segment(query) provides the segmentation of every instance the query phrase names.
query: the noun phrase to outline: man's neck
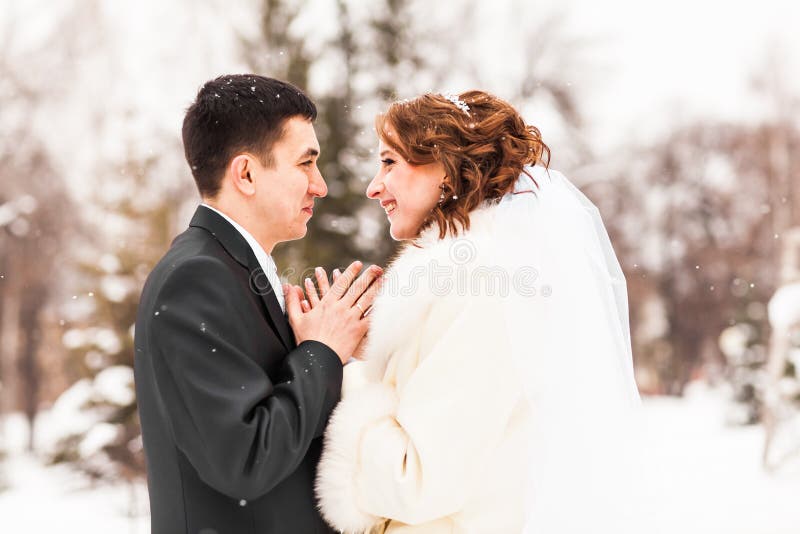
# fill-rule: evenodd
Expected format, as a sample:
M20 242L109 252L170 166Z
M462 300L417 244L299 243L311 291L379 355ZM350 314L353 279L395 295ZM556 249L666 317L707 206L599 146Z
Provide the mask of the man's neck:
M267 254L271 255L276 242L265 239L259 232L254 231L247 215L242 216L237 215L245 210L237 210L215 200L203 198L202 203L224 214L243 228L258 242Z

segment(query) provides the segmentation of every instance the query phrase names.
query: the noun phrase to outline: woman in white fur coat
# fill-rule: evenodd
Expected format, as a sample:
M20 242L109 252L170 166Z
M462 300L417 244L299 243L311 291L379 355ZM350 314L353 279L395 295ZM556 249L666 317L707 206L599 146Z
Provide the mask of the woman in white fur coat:
M587 278L573 257L552 267L527 265L534 258L554 254L559 242L549 249L525 233L537 226L536 217L520 220L501 210L515 202L538 210L556 181L566 188L564 176L546 169L549 152L536 128L527 125L510 104L479 90L456 96L427 94L410 101L398 101L376 119L381 165L366 193L386 210L392 238L409 242L384 275L383 287L371 313L371 328L364 349L346 366L342 397L327 429L316 487L322 514L331 525L345 533L495 533L552 532L552 524L566 525L583 511L570 508L586 486L604 474L576 468L573 457L587 457L586 442L608 429L593 427L578 389L589 392L601 381L604 395L618 403L605 403L603 413L636 403L638 399L629 369L630 348L616 361L588 365L581 380L573 366L551 365L546 358L528 358L547 351L541 327L554 317L580 316L586 291L579 291L567 303L576 309L556 310L548 292L570 290L546 285L549 277ZM567 431L561 416L575 421L580 411L581 431ZM572 217L583 217L577 208L574 213L561 213L568 227ZM322 293L329 287L325 276L317 276ZM616 516L625 511L610 511L604 503L603 514ZM580 318L573 337L581 337ZM597 462L583 466L593 471ZM572 251L582 254L583 244Z

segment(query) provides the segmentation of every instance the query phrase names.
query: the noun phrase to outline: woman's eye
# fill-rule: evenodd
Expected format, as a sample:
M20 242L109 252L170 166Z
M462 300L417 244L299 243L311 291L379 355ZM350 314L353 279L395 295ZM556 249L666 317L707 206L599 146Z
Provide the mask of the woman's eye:
M388 158L386 159L382 159L381 162L386 166L394 164L396 162L393 160Z
M313 164L313 161L311 160L307 161L304 162L300 164L304 166L309 166Z

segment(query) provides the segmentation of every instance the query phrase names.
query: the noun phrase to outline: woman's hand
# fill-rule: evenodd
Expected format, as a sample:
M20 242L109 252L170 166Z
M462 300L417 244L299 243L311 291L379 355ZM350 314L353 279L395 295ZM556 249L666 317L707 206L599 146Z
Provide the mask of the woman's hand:
M321 267L315 268L315 277L318 285L315 287L312 281L308 278L304 281L305 291L299 286L293 286L293 291L295 291L301 303L301 308L304 314L309 312L329 293L331 284L328 279L326 271ZM365 348L369 337L365 335L358 344L354 350L352 356L354 359L363 360ZM333 270L332 275L332 282L335 283L341 274L341 272L338 268ZM369 315L372 310L371 305L365 309L362 318L367 321ZM380 286L381 280L379 279L372 283L375 286Z
M313 309L312 302L317 302L329 292L330 288L330 284L328 281L327 274L322 267L315 267L315 276L319 289L319 294L309 278L304 279L305 291L299 286L292 286L292 290L298 295L303 313L307 313ZM333 270L333 283L342 274L338 268ZM306 292L311 293L313 292L317 299L311 300L306 298Z

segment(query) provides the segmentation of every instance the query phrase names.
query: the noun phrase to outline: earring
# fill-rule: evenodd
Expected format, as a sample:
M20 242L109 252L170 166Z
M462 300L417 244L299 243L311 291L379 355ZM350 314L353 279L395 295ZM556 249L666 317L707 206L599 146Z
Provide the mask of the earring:
M441 191L440 196L438 203L440 205L441 205L445 202L444 184L441 184L440 187Z

